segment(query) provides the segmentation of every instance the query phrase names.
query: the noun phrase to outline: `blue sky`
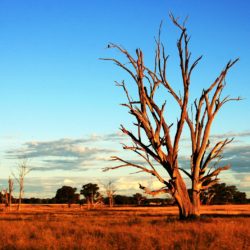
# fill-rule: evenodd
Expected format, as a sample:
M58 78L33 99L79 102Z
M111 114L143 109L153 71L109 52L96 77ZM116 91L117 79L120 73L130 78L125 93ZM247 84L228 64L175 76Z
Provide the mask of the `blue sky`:
M117 181L117 186L124 186L121 192L138 191L138 180L143 177L133 175L126 178L130 171L115 171L103 174L99 169L109 164L106 160L120 149L121 136L117 134L120 123L131 124L125 109L118 105L124 100L123 92L115 86L114 80L126 80L129 84L130 80L126 74L110 63L97 60L101 57L120 56L113 51L105 49L108 42L114 42L122 45L132 52L139 47L144 51L146 61L150 66L153 61L154 38L162 19L164 23L162 37L169 55L169 78L173 83L178 82L178 62L176 46L177 30L169 21L168 14L171 10L176 16L184 17L189 16L188 29L192 37L190 44L194 57L204 55L203 59L193 77L192 90L193 96L197 96L202 88L211 83L229 59L240 57L240 61L229 73L225 93L246 98L241 102L228 104L218 116L212 131L214 135L234 136L235 140L228 151L235 166L223 176L229 184L235 184L250 195L249 174L250 152L249 126L250 122L249 109L250 88L248 83L250 50L250 2L243 0L198 1L172 0L157 0L119 1L115 0L71 1L46 1L12 0L14 1L0 1L0 112L1 116L0 131L1 142L0 147L0 188L6 185L6 179L18 164L17 154L34 152L30 155L30 165L38 169L27 176L27 195L52 196L57 188L66 183L78 187L90 181L103 181L113 178ZM125 179L130 181L125 184Z

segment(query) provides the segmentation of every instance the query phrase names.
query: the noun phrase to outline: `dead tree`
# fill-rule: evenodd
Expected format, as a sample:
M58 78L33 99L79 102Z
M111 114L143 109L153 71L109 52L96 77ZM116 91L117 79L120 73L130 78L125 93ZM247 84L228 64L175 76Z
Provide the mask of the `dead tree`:
M114 187L114 185L112 181L109 181L108 184L104 185L105 191L109 201L109 207L113 207L114 203L114 195L116 191Z
M109 44L107 48L112 48L118 50L128 61L128 63L123 63L114 58L104 58L103 60L111 61L124 70L131 76L133 81L136 85L138 96L134 98L131 97L128 89L124 82L117 83L124 91L128 102L123 104L135 119L136 131L129 131L123 125L120 130L131 139L133 145L124 145L123 148L134 152L144 160L145 164L140 164L115 156L111 159L122 163L113 167L109 167L103 170L116 169L129 166L135 168L140 172L145 172L154 176L163 184L162 188L158 190L151 190L147 187L140 186L147 194L169 193L174 197L179 208L179 214L181 219L200 216L200 193L219 181L217 177L220 172L229 168L229 166L214 167L214 162L220 158L225 146L233 140L226 139L218 142L214 145L210 146L210 130L215 117L223 105L229 101L240 100L239 98L222 97L222 93L225 86L225 78L229 70L238 60L229 61L214 82L207 88L203 89L200 97L195 100L192 105L189 100L191 77L193 71L201 59L202 55L191 63L191 53L189 50L189 38L185 22L182 24L170 13L171 22L176 26L180 33L177 44L180 66L180 73L182 77L182 89L179 93L168 80L167 73L167 67L168 57L165 52L165 48L160 39L161 27L156 42L155 58L153 70L144 64L144 57L143 52L139 49L136 50L136 56L134 57L124 48L116 44ZM190 131L191 151L190 163L191 165L190 170L179 167L179 146L183 130L186 123ZM166 101L159 105L159 98L155 96L159 95L159 88L161 92L160 95L168 94L176 102L180 109L178 116L177 122L174 127L169 119L166 107L171 111L171 107L167 106ZM181 172L188 176L192 183L192 195L189 196L186 184ZM159 172L160 166L168 173L169 179ZM175 131L171 131L175 126Z
M12 201L12 194L14 189L14 185L13 180L9 177L8 183L9 189L9 200L8 201L9 209L11 209Z
M17 210L21 210L20 209L22 203L22 199L24 194L24 179L25 177L32 169L27 166L27 160L23 160L18 166L17 175L13 174L13 175L17 182L19 186L19 194Z

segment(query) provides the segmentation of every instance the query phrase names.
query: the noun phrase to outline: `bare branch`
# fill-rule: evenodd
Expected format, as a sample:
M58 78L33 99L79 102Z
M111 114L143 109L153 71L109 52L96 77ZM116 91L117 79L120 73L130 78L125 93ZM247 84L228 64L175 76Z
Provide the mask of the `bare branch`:
M192 177L190 173L189 173L184 169L179 167L179 171L180 170L186 174L191 180L192 178Z
M150 195L154 196L164 193L170 193L170 191L165 187L162 188L158 190L150 190L149 188L145 187L140 184L139 183L139 188L143 190L144 190L145 193Z
M223 141L218 142L212 149L206 158L205 162L201 165L201 170L204 172L207 168L209 163L216 158L218 158L223 151L224 147L232 142L234 138L230 139L226 139ZM204 153L205 155L205 152Z
M228 170L230 167L230 165L225 165L227 166L220 167L216 169L211 173L207 175L204 177L202 177L200 181L203 183L207 181L211 180L212 177L217 177L221 171L226 170Z
M134 80L136 81L136 77L134 73L127 67L123 64L121 63L117 60L113 58L100 58L100 60L111 61L113 61L116 65L120 67L129 73Z
M201 187L201 190L206 190L215 185L216 183L217 185L220 179L217 178L213 180L208 183L208 184Z

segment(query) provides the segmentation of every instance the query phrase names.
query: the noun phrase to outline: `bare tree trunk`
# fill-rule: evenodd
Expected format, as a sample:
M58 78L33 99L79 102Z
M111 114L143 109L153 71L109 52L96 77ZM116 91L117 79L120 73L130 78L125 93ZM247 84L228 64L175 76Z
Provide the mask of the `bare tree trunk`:
M6 188L5 197L5 204L6 208L7 208L9 204L8 203L9 199L7 190Z
M198 185L198 183L194 181L193 183L192 192L192 199L193 209L194 217L199 217L200 215L200 191Z
M192 205L190 203L189 205L187 201L182 202L184 203L177 202L177 205L179 209L179 218L182 220L186 220L192 218L194 218L193 213Z
M179 210L179 215L180 219L187 219L196 217L196 215L194 213L194 208L192 203L191 202L185 182L184 182L182 177L178 171L175 175L179 176L176 181L176 190L173 195L176 200Z
M90 199L91 198L87 197L87 209L89 210L91 208Z
M92 192L90 201L91 207L92 208L94 204L94 196Z
M175 197L179 210L180 219L192 219L199 218L200 216L200 191L198 191L195 185L192 189L192 197L189 197L188 191L184 182L182 178L179 178L178 183L176 188L177 190Z
M9 203L8 201L9 205L9 209L11 209L12 201L12 194L13 193L9 192Z
M212 200L215 195L215 193L211 194L208 194L208 198L206 202L206 205L210 205Z
M8 201L9 205L9 210L11 210L12 200L13 185L13 180L9 177L8 183L9 185L9 203Z
M22 186L20 182L20 184L19 197L17 210L19 211L21 207L22 201L23 186L23 183Z
M113 207L113 196L109 196L109 206L112 207Z

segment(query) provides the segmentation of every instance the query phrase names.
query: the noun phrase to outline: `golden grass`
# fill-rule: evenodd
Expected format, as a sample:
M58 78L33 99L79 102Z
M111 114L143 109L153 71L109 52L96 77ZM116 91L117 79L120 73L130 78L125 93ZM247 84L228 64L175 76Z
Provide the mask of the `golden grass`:
M85 209L80 210L79 206L74 206L69 209L65 206L58 205L42 206L36 206L24 205L20 212L13 211L0 213L0 249L98 249L102 250L109 249L141 249L145 250L150 249L182 249L186 250L197 249L225 249L229 250L246 249L250 249L250 217L248 216L250 211L250 206L219 206L203 207L202 210L205 214L214 213L224 215L224 217L205 217L198 221L181 222L176 218L177 212L176 207L158 208L117 207L113 209L101 209L89 211ZM229 216L230 211L234 214L243 214L245 215Z

